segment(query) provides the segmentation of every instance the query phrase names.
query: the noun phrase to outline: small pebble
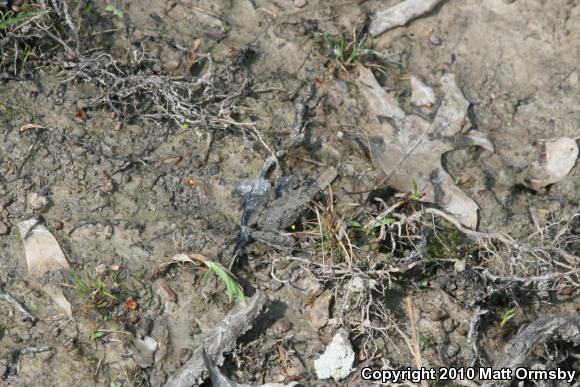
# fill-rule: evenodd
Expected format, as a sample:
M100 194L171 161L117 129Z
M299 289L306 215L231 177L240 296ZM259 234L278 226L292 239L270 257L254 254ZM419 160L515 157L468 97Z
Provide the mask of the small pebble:
M442 44L442 40L439 36L431 34L429 37L429 41L432 45L439 46Z
M0 235L6 235L8 234L10 230L8 226L3 222L0 222Z
M290 380L294 380L300 376L301 375L301 371L300 368L294 365L291 364L286 367L285 372L287 376Z
M49 206L49 201L48 197L40 195L41 194L36 193L32 193L28 195L28 203L33 209L38 210L42 210Z
M222 157L217 153L216 154L215 152L210 155L209 160L210 162L216 164L221 162L222 161Z
M108 179L102 184L101 189L102 191L106 193L111 193L114 189L114 184L112 180L110 179Z
M300 8L302 8L306 6L307 5L307 1L305 0L294 0L294 3L295 7Z
M439 309L435 310L434 310L429 313L429 318L433 321L441 321L445 319L446 317L446 313L443 311Z

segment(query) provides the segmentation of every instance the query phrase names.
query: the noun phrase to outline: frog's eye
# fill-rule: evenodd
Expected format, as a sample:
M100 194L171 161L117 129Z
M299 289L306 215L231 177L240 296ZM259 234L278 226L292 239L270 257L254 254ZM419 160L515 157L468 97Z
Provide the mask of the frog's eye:
M296 225L293 224L291 227L291 230L294 231L296 230Z

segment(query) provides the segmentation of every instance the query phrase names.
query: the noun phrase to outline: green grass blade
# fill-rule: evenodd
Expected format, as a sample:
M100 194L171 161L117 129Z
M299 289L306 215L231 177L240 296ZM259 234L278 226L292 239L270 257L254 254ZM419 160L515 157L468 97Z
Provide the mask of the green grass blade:
M43 10L39 11L36 11L18 14L17 16L11 17L11 13L5 15L0 22L0 29L5 29L11 26L36 16L48 13L48 10Z

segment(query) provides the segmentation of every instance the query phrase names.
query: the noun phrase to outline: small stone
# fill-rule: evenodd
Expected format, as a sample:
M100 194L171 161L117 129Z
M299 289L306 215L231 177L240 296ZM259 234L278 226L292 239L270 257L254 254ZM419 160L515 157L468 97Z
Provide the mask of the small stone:
M296 380L301 374L302 373L300 367L298 367L292 364L291 364L287 366L285 370L286 376L291 380Z
M324 353L314 362L314 366L318 379L327 379L332 378L337 381L344 379L350 375L355 370L352 366L355 359L355 354L348 338L348 334L344 329L340 329L333 338L331 343L327 347Z
M441 321L445 319L446 317L446 313L443 311L439 309L438 309L431 311L429 314L429 318L433 321Z
M429 41L432 45L436 46L440 46L442 44L442 40L439 36L432 34L429 37Z
M30 193L28 196L28 203L33 209L38 210L43 210L47 208L50 202L47 196L44 196L37 193Z
M300 8L302 8L306 6L307 5L307 1L305 0L294 0L294 3L295 7Z
M114 184L112 180L110 179L108 179L102 184L101 189L102 191L106 193L111 193L114 189Z
M216 154L215 152L211 154L209 158L210 163L216 164L221 162L222 161L222 157L217 153Z
M511 4L515 2L515 0L504 0L502 1L506 4Z
M6 235L10 232L10 228L3 222L0 221L0 235Z
M448 346L447 350L447 354L449 358L453 358L454 357L459 353L461 349L460 346L454 343L452 343Z

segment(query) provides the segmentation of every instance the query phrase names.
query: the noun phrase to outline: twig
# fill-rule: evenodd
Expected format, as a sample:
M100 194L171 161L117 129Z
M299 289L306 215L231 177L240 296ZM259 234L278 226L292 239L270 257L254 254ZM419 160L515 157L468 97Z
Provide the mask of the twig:
M417 369L421 369L423 366L420 349L417 329L416 328L416 317L414 309L414 306L410 297L406 297L407 310L410 322L412 339L412 351ZM420 383L422 387L428 387L427 381L423 380Z
M201 345L194 351L192 357L166 382L165 387L188 387L192 385L196 386L200 384L206 369L203 357L203 352L205 347L210 357L215 360L218 365L223 363L223 352L231 350L238 338L249 329L260 314L268 302L268 298L262 292L257 292L254 296L247 301L247 305L238 304L215 326L210 330L204 334L200 341Z
M11 295L7 293L0 287L0 298L16 307L23 315L24 313L23 321L30 321L33 323L39 320L29 311L25 305L17 300Z

